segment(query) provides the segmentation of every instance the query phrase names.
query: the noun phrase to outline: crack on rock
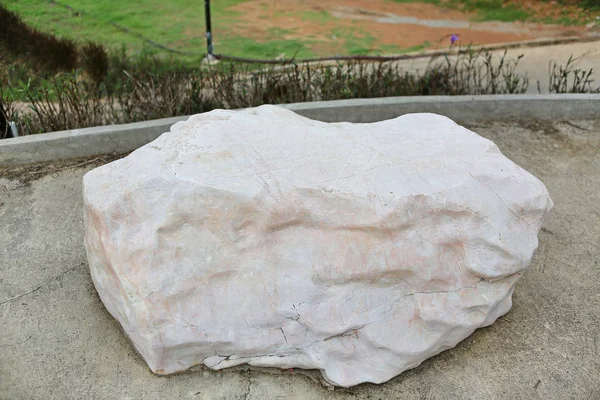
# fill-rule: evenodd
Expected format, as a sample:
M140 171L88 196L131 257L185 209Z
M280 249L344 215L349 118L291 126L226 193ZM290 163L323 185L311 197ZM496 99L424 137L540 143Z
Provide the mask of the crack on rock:
M339 334L333 335L322 340L323 342L339 337L343 337L355 335L357 336L359 331L365 327L366 326L380 321L374 321L369 323L361 325L361 326L349 329Z
M449 294L452 293L457 293L464 290L477 288L479 284L483 282L489 285L502 280L510 279L516 275L521 275L517 272L508 276L492 281L480 277L476 284L467 286L452 290L440 290L417 292L406 294L395 299L391 303L389 309L381 314L387 314L387 317L383 318L356 326L351 327L342 332L314 341L306 346L296 347L288 347L286 354L257 354L249 356L235 358L241 360L241 363L247 364L249 360L254 358L271 357L284 358L288 356L292 356L298 352L302 352L313 345L339 338L353 336L357 338L360 331L370 325L387 321L390 319L390 315L395 304L403 299L417 295L425 295L443 293ZM217 370L221 369L223 363L232 359L236 354L215 354L203 358L202 363L212 369ZM211 357L217 357L221 359L212 366L206 365L206 360ZM467 315L474 312L486 313L478 307L475 307L467 311ZM277 329L281 332L286 344L289 346L289 342L282 326ZM300 315L296 309L295 303L292 307L297 314L299 319ZM284 318L297 321L296 319L289 317ZM249 395L249 388L246 394Z
M531 227L531 225L524 218L520 216L513 210L508 206L504 200L496 191L496 190L484 182L477 178L470 172L469 173L469 174L473 179L493 192L503 204L509 211L511 213L520 221L521 221L527 225L527 226Z
M355 290L352 290L352 293L350 297L343 302L341 306L343 306L349 301L354 298L355 294Z
M442 290L422 292L415 292L401 296L391 302L389 310L384 313L389 315L387 318L380 319L355 327L350 328L343 332L338 334L332 335L323 339L317 340L303 347L295 347L294 350L304 350L316 344L334 339L339 337L340 338L357 334L362 329L367 326L377 323L386 321L390 319L389 317L395 304L399 301L405 298L412 297L416 295L422 294L424 295L440 293L456 293L466 289L476 289L481 282L485 282L490 285L492 282L483 278L479 278L479 281L474 285L466 286L453 290ZM507 279L518 273L514 273L504 278Z
M468 289L473 289L477 287L484 279L480 278L478 282L474 285L466 286L453 290L438 290L422 292L416 292L404 295L396 299L390 304L390 309L386 312L390 314L394 306L397 302L405 298L421 294L426 295L430 294L443 293L448 294L453 293L457 293L463 290Z
M286 344L289 344L285 333L283 329L283 327L280 327L279 329L281 332L285 340Z
M284 316L284 318L294 321L299 321L299 320L301 316L296 307L296 303L292 305L292 310L297 314L295 315L297 316L293 317ZM307 302L302 302L297 305L299 306L306 303Z
M521 275L517 272L502 278L492 281L481 277L474 285L465 286L454 290L440 290L417 292L412 293L401 296L392 301L388 310L381 314L388 314L385 318L378 319L361 325L351 327L340 333L329 336L319 340L316 340L306 346L289 348L284 354L263 354L244 357L240 357L241 363L246 363L253 358L272 357L284 358L290 356L292 356L298 352L303 352L308 348L316 344L336 339L337 338L343 338L353 336L358 339L359 332L366 327L373 324L384 322L390 320L390 315L395 304L403 299L417 295L424 295L444 293L448 294L455 293L468 289L474 289L478 288L479 284L484 283L490 285L502 280L510 279L516 275ZM222 359L209 368L213 369L220 369L223 362L230 360L234 355L223 355L215 354L203 359L202 363L206 365L205 360L211 357L218 357ZM486 313L480 307L473 307L467 311L467 315L475 312ZM287 345L289 345L288 339L283 327L278 328L281 332ZM247 397L251 390L247 389ZM291 307L295 310L295 304ZM291 319L296 320L287 316L287 319Z

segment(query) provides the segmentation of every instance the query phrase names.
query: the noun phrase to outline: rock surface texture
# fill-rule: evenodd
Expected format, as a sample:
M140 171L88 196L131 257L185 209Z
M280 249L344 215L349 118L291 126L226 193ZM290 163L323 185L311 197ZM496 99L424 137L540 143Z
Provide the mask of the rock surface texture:
M487 326L510 309L514 285L528 265L537 246L537 232L552 203L544 184L501 154L496 145L444 117L432 114L411 114L372 124L324 123L311 120L279 107L264 106L241 111L216 111L194 116L173 126L171 131L123 159L92 170L84 176L86 247L93 281L102 300L155 374L171 374L201 363L216 370L244 363L257 366L319 369L328 383L341 386L384 382L463 340L477 328Z

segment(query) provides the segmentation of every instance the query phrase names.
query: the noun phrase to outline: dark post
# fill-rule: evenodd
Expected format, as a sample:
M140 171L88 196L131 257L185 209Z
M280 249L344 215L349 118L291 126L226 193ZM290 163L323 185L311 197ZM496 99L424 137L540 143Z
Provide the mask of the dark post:
M1 99L0 102L0 139L9 138L13 138L11 126L6 117L6 112L5 114L3 107Z
M210 5L210 0L205 0L205 13L206 27L207 47L208 57L212 56L213 52L212 37L211 26Z

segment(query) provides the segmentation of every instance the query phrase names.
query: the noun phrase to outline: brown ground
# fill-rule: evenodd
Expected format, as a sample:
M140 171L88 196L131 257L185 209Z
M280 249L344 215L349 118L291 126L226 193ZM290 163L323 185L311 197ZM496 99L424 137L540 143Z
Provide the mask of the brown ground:
M582 26L564 26L529 23L507 23L493 22L471 23L467 22L475 15L423 3L397 3L381 0L261 0L241 3L231 9L240 13L237 22L229 27L231 34L244 36L259 42L273 39L273 29L284 29L277 39L294 40L313 40L318 43L310 49L317 54L343 53L346 49L345 44L349 37L359 38L374 37L373 42L385 49L385 45L407 48L429 42L432 48L446 48L449 44L449 36L454 33L459 35L462 44L489 44L518 41L541 38L553 38L569 36L585 36L586 28ZM440 20L440 27L432 27L409 23L385 23L376 20L390 15L402 17L413 17L423 20ZM526 3L540 10L541 16L552 16L560 11L561 7L537 1ZM313 14L327 11L328 18L307 17L306 11ZM332 38L334 29L342 30L344 36ZM462 23L463 27L454 27L457 22Z

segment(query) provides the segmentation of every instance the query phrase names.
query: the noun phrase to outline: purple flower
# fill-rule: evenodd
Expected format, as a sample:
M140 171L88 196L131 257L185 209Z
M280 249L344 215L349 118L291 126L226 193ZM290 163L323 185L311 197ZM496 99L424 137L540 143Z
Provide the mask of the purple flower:
M450 39L451 43L452 44L453 44L457 41L459 40L459 36L455 34L452 34Z

